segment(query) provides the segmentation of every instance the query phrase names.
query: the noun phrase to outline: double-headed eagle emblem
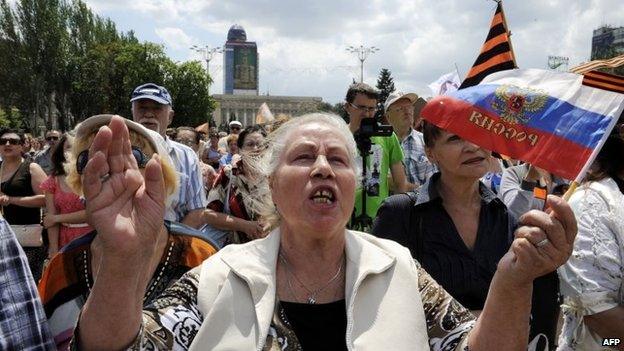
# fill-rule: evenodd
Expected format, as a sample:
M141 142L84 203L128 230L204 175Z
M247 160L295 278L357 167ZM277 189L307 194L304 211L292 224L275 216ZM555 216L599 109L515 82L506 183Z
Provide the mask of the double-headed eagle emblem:
M540 90L524 87L520 87L513 85L502 85L495 90L495 97L491 104L491 106L500 116L503 121L512 124L526 124L530 118L529 114L538 112L543 109L548 98L547 92Z

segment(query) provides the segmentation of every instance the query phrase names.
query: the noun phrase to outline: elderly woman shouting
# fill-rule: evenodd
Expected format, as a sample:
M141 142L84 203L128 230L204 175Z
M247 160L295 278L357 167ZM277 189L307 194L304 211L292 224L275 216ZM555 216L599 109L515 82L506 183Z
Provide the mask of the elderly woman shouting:
M411 257L408 250L393 242L344 229L352 211L357 180L356 147L347 125L335 115L312 114L293 119L272 134L267 153L267 172L278 222L276 228L265 238L240 245L230 245L188 273L149 306L143 310L142 299L149 274L144 267L153 251L156 224L163 214L163 182L157 155L147 165L144 178L137 170L122 125L117 118L99 132L91 147L84 180L89 219L102 237L104 250L99 271L75 332L77 347L90 350L106 350L123 348L217 350L294 350L335 349L452 350L522 350L526 348L531 297L531 283L534 278L554 269L567 260L576 231L574 216L566 203L553 197L549 201L553 214L533 212L526 218L531 227L521 227L510 250L500 261L483 312L478 321L430 278ZM529 241L546 239L551 242L546 255L540 253Z

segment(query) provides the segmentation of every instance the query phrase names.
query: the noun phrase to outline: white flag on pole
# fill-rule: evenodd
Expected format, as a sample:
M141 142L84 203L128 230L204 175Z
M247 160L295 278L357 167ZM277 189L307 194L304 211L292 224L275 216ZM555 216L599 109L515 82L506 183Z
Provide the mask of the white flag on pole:
M258 110L256 117L256 124L262 124L271 122L275 119L269 108L266 102L265 102L263 103L262 103Z
M457 90L461 83L459 76L456 70L449 73L443 75L435 81L428 85L432 92L434 96L441 95L445 95L450 92Z

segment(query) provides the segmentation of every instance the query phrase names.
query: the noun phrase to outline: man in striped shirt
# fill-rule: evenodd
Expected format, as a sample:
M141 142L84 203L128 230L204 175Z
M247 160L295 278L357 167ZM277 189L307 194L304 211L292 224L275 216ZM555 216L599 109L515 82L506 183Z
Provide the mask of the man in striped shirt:
M436 172L436 168L428 159L425 153L425 147L422 133L419 132L412 128L414 117L414 104L418 98L417 94L411 93L405 94L401 92L397 92L389 95L384 105L384 111L387 119L392 126L400 141L405 158L404 163L410 190L415 189L424 184L429 177Z
M203 224L201 219L203 211L207 205L206 195L204 190L198 156L190 147L174 141L167 137L165 133L167 128L171 124L174 114L171 97L166 88L152 83L148 83L139 86L132 91L131 99L133 120L152 130L158 132L165 140L167 151L173 162L179 177L180 187L178 196L166 210L165 219L183 223L196 228Z

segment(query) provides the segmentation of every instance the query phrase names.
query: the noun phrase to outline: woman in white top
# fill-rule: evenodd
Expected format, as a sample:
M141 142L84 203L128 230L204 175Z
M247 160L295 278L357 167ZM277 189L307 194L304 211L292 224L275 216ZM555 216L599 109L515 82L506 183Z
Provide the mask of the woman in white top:
M617 338L624 339L624 151L624 119L621 119L601 151L586 180L571 198L570 203L576 215L578 223L578 231L572 255L566 264L559 269L561 284L561 291L564 296L564 303L562 307L564 314L564 325L559 341L559 350L610 350L609 346L603 346L604 339ZM614 350L624 350L624 344L620 343Z

